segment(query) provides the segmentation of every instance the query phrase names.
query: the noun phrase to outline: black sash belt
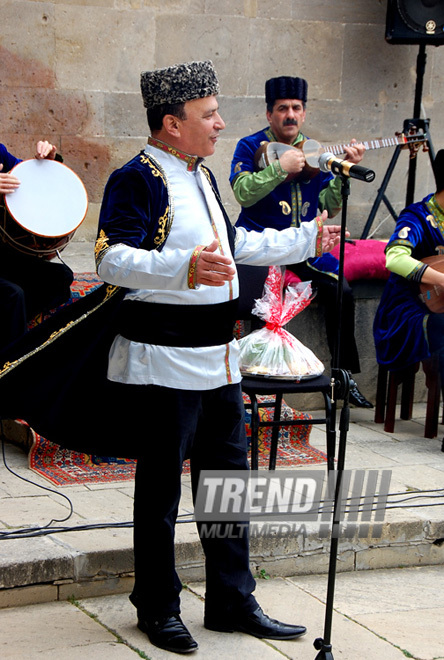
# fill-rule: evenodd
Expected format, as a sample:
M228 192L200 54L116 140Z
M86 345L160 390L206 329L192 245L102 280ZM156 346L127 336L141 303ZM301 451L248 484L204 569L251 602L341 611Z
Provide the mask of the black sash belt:
M132 300L126 300L122 303L119 317L118 332L125 338L131 341L155 345L185 347L198 347L222 345L230 342L233 338L233 327L237 317L238 299L211 305L177 305L158 303L150 303Z

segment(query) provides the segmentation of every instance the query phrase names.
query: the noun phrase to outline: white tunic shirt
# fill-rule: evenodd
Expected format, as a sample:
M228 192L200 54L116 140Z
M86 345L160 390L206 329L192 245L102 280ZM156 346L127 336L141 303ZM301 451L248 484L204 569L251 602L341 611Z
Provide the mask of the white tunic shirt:
M98 269L99 275L104 281L130 289L125 298L146 302L179 305L216 304L237 298L239 293L238 277L220 287L198 285L196 289L188 289L188 273L191 256L198 245L209 245L216 237L224 254L231 257L225 221L209 182L199 165L192 171L187 171L187 163L176 156L148 144L145 150L156 158L167 174L174 207L174 217L171 230L161 252L138 249L121 244L115 245L105 254ZM213 389L227 384L240 382L241 378L238 363L238 347L237 339L226 345L199 347L177 347L152 345L131 341L118 334L110 350L108 376L109 380L130 384L153 384L173 388L197 390ZM290 228L280 232L270 229L259 232L248 232L243 229L236 229L235 261L239 263L260 266L297 263L315 255L318 225L313 221L298 228Z

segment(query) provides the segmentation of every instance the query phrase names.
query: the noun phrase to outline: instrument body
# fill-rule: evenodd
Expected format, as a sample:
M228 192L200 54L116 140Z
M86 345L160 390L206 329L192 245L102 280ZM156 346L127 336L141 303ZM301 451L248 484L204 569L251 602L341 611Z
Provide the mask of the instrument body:
M10 172L19 179L20 185L17 190L4 196L4 207L0 223L0 238L6 243L23 253L50 260L66 247L85 218L88 206L88 199L84 185L78 176L67 166L57 161L45 159L31 159L20 162Z
M295 146L277 142L263 142L254 155L254 161L256 172L264 169L274 161L278 161L281 154L288 150L295 149L302 149L305 142L305 139L294 145ZM308 181L310 180L319 173L319 168L310 166L307 160L301 173L293 174L289 173L285 181L286 182L290 181L296 178L300 181Z
M431 312L436 313L444 313L444 289L439 286L427 284L420 284L420 298ZM441 273L444 272L444 254L439 254L424 258L420 261L430 266Z

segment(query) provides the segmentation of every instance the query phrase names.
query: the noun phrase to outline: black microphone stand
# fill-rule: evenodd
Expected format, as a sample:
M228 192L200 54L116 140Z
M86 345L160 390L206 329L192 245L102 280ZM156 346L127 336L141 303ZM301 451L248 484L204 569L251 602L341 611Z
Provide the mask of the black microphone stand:
M350 372L339 368L339 361L341 342L342 309L344 270L344 256L346 237L346 223L348 199L350 192L350 180L346 175L341 175L342 210L340 242L339 266L337 295L338 317L338 324L332 363L332 416L335 424L337 409L337 399L343 399L343 406L341 412L339 426L339 440L336 479L334 489L333 512L326 606L324 629L324 636L314 640L314 648L319 651L315 660L333 660L331 637L337 556L340 532L341 498L341 489L345 458L347 434L349 426L349 396L350 388L354 383L351 378Z

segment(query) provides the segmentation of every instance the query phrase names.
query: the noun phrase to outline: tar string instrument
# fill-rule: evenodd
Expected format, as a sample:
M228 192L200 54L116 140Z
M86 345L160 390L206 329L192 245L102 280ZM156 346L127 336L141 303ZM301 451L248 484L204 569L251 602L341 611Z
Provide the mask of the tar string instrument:
M323 145L312 139L304 139L293 146L278 142L262 142L255 154L254 159L255 171L262 170L280 157L285 151L293 149L302 149L305 156L305 164L303 169L300 173L288 175L286 181L293 180L308 181L315 177L320 171L318 165L320 156L324 153L330 153L337 157L345 153L345 147L354 146L350 144ZM392 137L374 139L361 142L367 150L398 146L409 149L411 157L415 157L421 143L426 150L427 146L427 134L423 132L415 132L417 128L413 127L411 132L405 133L397 133Z
M0 210L0 240L23 253L50 260L66 247L85 218L88 206L88 198L83 182L71 169L58 161L45 159L41 160L35 158L20 162L10 171L20 182L20 186L12 193L4 195L4 205Z

